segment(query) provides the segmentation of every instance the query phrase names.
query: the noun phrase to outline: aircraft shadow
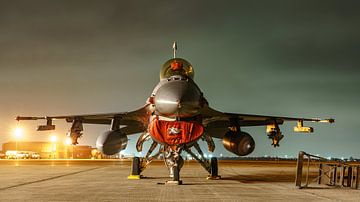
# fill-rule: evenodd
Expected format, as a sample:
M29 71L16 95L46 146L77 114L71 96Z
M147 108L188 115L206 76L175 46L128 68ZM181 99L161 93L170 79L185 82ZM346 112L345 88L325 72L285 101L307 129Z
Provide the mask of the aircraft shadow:
M326 186L322 187L311 187L311 185L308 186L310 187L302 187L301 189L318 190L332 189L339 188L339 186L328 186L324 187Z
M252 183L267 182L271 183L272 182L294 182L295 180L295 176L293 175L282 174L280 175L234 175L236 176L223 177L222 180L227 180L236 181L244 183Z

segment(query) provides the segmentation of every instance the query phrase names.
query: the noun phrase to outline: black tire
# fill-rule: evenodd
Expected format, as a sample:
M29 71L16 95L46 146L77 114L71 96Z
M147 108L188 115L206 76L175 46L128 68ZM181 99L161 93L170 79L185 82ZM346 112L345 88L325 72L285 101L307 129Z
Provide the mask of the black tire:
M212 157L210 160L210 173L212 177L218 176L218 162L216 157Z
M141 171L140 166L140 158L138 157L134 157L132 163L132 175L140 175Z
M178 166L174 166L173 169L173 181L179 181L180 179L180 170Z
M178 166L180 171L183 166L184 164L184 161L182 157L180 156L179 155Z

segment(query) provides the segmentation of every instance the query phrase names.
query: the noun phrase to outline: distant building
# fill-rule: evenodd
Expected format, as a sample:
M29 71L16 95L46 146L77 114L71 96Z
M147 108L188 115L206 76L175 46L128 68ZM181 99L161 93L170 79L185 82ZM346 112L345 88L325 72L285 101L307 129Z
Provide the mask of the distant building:
M57 158L58 159L66 158L83 159L88 159L92 157L92 153L90 152L94 149L90 146L82 145L79 146L67 145L61 143L45 142L6 142L8 143L3 143L2 148L2 152L5 153L8 151L22 151L37 152L40 156L40 158L45 159Z

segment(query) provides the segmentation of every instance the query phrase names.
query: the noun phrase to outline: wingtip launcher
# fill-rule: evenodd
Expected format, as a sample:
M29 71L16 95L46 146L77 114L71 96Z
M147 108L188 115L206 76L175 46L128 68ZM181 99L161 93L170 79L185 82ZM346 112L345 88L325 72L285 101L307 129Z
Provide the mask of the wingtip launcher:
M320 120L317 122L326 123L333 123L336 121L332 118L327 119Z
M297 126L294 127L294 132L308 133L312 133L314 132L314 128L312 127L307 127L303 125L304 120L301 119L297 121ZM332 118L328 118L330 119L315 119L311 122L329 123L333 123L336 121Z
M297 126L294 127L294 132L307 133L312 133L314 132L314 128L312 127L307 127L303 125L303 120L298 120L297 122Z

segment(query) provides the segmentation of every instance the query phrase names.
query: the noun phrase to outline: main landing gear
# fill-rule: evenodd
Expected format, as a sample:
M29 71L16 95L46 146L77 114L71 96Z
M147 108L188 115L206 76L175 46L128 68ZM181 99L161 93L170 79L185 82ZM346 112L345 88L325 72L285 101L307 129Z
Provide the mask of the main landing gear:
M188 145L184 145L176 146L160 145L158 150L153 156L152 154L158 145L154 140L144 158L134 157L132 162L132 166L131 173L128 179L141 179L142 176L141 173L147 166L149 164L161 154L163 155L164 162L168 169L171 180L168 181L164 184L175 185L179 185L183 183L180 177L180 171L184 164L184 161L180 154L183 151L185 151L193 157L209 174L207 178L208 179L216 180L221 178L218 174L218 162L216 157L212 157L211 159L206 159L198 143L196 142ZM148 133L143 133L139 138L137 144L137 149L139 152L142 151L142 146L144 142L152 139ZM205 140L208 142L209 151L213 151L215 147L211 138L207 140L205 136ZM195 147L196 153L194 153L191 149Z
M164 149L161 145L158 150L155 154L151 155L158 145L158 143L154 141L152 141L152 143L146 154L143 158L138 157L134 157L132 163L131 173L128 177L128 179L141 179L142 176L141 173L154 159L158 158L159 155L163 153ZM139 138L136 145L137 151L140 152L142 151L142 147L144 142L150 139L150 135L147 133L143 133Z
M218 162L216 157L212 157L210 160L210 170L209 174L211 174L206 178L209 179L218 179L222 178L218 175Z
M190 149L192 148L185 148L184 150L192 156L195 160L199 162L202 167L207 171L208 171L209 175L208 175L207 179L212 180L216 180L221 179L221 176L218 175L218 162L216 157L213 157L209 160L205 158L203 153L198 143L195 143L193 146L197 152L199 154L197 155Z

